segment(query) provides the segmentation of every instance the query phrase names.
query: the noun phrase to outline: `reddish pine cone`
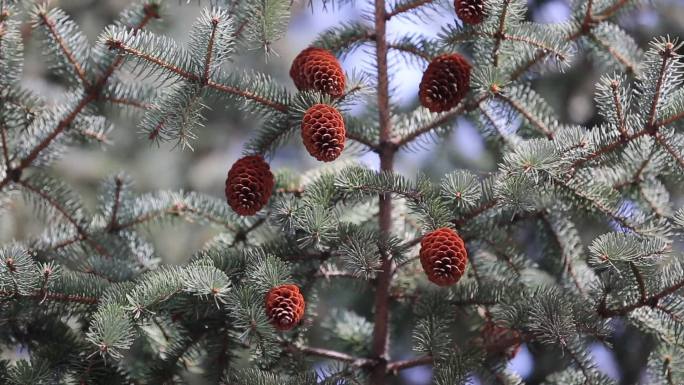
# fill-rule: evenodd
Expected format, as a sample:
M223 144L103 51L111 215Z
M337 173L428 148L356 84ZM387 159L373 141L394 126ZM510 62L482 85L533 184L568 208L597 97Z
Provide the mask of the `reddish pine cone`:
M297 325L301 320L304 314L305 306L305 301L297 285L281 285L270 289L266 296L266 312L272 323L278 330L286 331L291 329Z
M238 214L244 216L248 216L256 214L263 206L267 204L273 190L275 182L268 163L260 155L253 155L244 157L235 162L228 173L225 188L225 192L228 203L233 210Z
M510 359L514 357L520 349L521 343L521 337L518 331L499 325L494 322L488 321L483 327L481 333L483 345L486 351L491 355L502 355Z
M340 97L344 94L345 84L345 75L339 62L335 56L329 51L321 48L309 47L301 52L293 61L290 71L290 75L299 91L314 90L336 97Z
M485 0L454 0L454 8L455 6L457 16L465 23L470 24L477 24L481 23L484 19L486 15L485 6L484 7Z
M343 117L334 107L324 104L317 104L310 107L303 116L301 127L301 133L304 144L308 152L319 161L329 162L335 160L341 153L345 146L346 132Z
M421 242L420 257L422 267L430 281L440 286L448 286L457 283L465 271L467 263L467 252L463 241L455 231L449 228L440 228L431 232L424 236Z
M470 87L470 78L471 66L460 54L445 54L437 57L429 64L423 75L419 88L419 96L421 104L433 112L441 112L449 110L458 105L467 93Z

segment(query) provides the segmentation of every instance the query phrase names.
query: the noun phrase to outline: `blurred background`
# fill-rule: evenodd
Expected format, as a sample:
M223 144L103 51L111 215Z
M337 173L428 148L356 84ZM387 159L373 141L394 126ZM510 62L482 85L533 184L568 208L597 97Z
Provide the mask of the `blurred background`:
M82 194L87 206L94 207L98 183L108 175L123 171L134 177L138 193L161 189L198 191L222 198L226 172L232 163L241 156L242 146L258 122L221 105L209 102L206 126L200 131L192 152L173 149L173 144L153 146L137 131L138 114L111 114L116 126L109 146L74 149L59 162L53 171ZM289 88L295 89L287 73L292 59L324 30L340 22L359 20L367 8L366 1L358 0L352 5L324 8L319 0L309 7L308 0L296 0L287 36L275 45L276 54L265 58L261 50L241 51L232 64L237 68L253 68L271 74ZM451 134L442 143L427 143L420 149L399 154L397 170L411 178L422 171L435 179L455 168L468 168L483 172L495 170L495 159L487 151L477 128L465 119L455 121ZM563 121L590 126L599 121L593 101L595 84L603 70L586 58L578 56L573 67L564 74L554 74L534 81L535 87L555 109ZM606 374L625 384L648 383L642 370L651 341L617 323L612 350L600 343L593 344L592 354ZM684 0L656 0L654 4L642 6L619 17L619 23L644 48L652 37L660 35L684 36ZM177 226L149 229L150 236L157 248L157 254L166 264L182 263L216 234L215 230L186 223ZM95 42L103 27L112 22L118 13L129 4L129 0L52 0L51 4L62 8L79 23L91 42ZM152 29L185 43L190 26L208 1L169 0L163 23L157 23ZM26 85L48 99L58 98L63 91L62 86L46 72L40 46L27 34L27 56L24 79ZM30 238L40 233L43 226L18 198L0 218L0 243ZM392 80L395 102L407 108L417 105L417 89L425 63L407 63L398 57L393 57ZM524 346L509 365L531 384L536 384L551 370L556 359L549 359L540 347ZM320 314L326 314L331 307L354 309L361 316L370 316L370 304L362 296L363 288L337 287L333 284L322 292ZM421 18L395 18L388 26L390 35L407 32L435 36L443 25L456 19L452 7ZM302 173L317 166L293 134L294 140L279 150L270 164L273 169L289 168ZM531 0L529 14L532 20L547 23L565 21L570 15L569 0ZM405 317L405 327L398 326L393 335L393 358L410 358L410 317ZM372 70L372 52L363 48L344 58L343 66L349 74L354 69ZM423 366L403 371L396 384L430 384L430 370ZM347 154L345 158L358 158L370 167L378 167L375 154ZM314 336L313 346L329 343ZM681 204L682 196L680 192L672 196Z

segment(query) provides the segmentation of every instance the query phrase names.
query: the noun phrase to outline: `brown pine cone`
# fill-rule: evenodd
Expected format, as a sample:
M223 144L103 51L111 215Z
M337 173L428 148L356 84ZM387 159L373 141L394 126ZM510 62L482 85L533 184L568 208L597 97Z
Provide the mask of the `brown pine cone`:
M486 16L485 4L485 0L454 0L454 8L455 6L457 16L465 23L470 24L478 24L482 22Z
M421 105L433 112L441 112L449 110L457 106L466 95L470 87L470 78L471 66L460 54L445 54L437 57L429 64L423 75L419 88L419 96Z
M266 205L273 191L275 183L274 177L270 170L269 164L259 155L253 155L244 157L235 162L231 168L228 174L225 185L225 193L229 206L238 214L244 216L250 216L256 214L262 207Z
M455 231L449 228L440 228L425 235L421 242L420 254L419 254L422 267L428 278L432 282L440 286L448 286L457 283L465 271L467 263L467 251L463 241Z
M304 298L300 292L298 286L289 284L278 286L270 289L265 298L266 313L276 329L284 331L294 328L301 320L304 314L305 306L305 302Z
M345 86L345 75L339 62L335 56L329 51L321 48L309 47L301 52L293 61L290 71L290 75L299 91L314 90L327 94L333 97L340 97L344 94Z
M510 359L514 357L520 349L522 340L520 333L517 331L491 321L487 321L484 325L481 331L481 335L483 346L489 355L502 355Z
M320 161L329 162L334 160L339 157L345 146L346 132L343 117L334 107L324 104L317 104L310 107L306 112L303 117L301 125L301 135L305 146L308 152L315 158Z

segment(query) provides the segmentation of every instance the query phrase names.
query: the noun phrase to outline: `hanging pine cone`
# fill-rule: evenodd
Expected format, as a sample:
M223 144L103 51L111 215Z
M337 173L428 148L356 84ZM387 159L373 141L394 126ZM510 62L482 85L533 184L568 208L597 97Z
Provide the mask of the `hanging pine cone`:
M465 271L467 263L467 251L463 241L455 231L449 228L440 228L425 235L421 241L420 258L421 264L429 280L434 283L440 286L448 286L457 283Z
M345 127L342 115L334 107L324 104L317 104L310 107L303 116L301 127L301 133L304 144L308 152L315 158L320 161L329 162L335 160L341 153L345 147L346 133Z
M238 214L244 216L248 216L256 214L263 206L267 204L273 190L275 182L268 163L260 155L253 155L244 157L235 162L229 171L225 185L225 192L228 203L233 210Z
M484 325L481 331L481 337L483 346L489 355L502 355L510 359L514 357L520 349L522 340L519 332L517 331L491 321L487 321Z
M297 285L281 285L270 289L266 296L266 313L275 327L279 330L289 330L296 326L301 320L304 314L305 306L305 301Z
M423 75L419 88L419 96L421 104L433 112L441 112L449 110L458 105L467 93L470 87L470 78L471 66L460 54L445 54L437 57L429 64Z
M456 10L456 13L460 20L468 24L477 24L481 23L484 19L486 15L485 6L485 0L454 0L454 6Z
M299 91L314 90L336 97L340 97L344 94L345 84L345 75L339 62L335 56L329 51L321 48L309 47L301 52L293 61L290 71L290 75Z

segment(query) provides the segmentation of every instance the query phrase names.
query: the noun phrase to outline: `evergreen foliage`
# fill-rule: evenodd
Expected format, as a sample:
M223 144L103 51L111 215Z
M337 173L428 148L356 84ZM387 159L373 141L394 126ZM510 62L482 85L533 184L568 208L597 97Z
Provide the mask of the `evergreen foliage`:
M435 12L453 12L452 2L436 0L361 1L362 21L342 24L320 34L313 44L343 57L358 49L369 49L376 62L349 75L344 96L338 99L312 92L294 92L267 74L235 68L233 58L257 47L265 61L287 28L293 4L282 0L227 0L210 2L191 28L186 46L146 28L162 21L164 5L160 0L135 0L92 46L66 12L37 2L0 0L0 209L21 198L45 224L44 234L0 246L0 340L4 349L25 351L20 359L0 361L1 384L181 384L191 372L214 384L389 384L403 369L430 364L435 384L487 383L523 384L524 380L505 366L510 358L483 347L479 330L488 321L517 332L526 345L551 352L558 362L545 384L615 384L591 358L590 344L607 342L617 325L628 325L654 341L645 366L649 384L675 384L684 382L684 297L683 210L672 196L681 192L684 172L684 65L681 42L671 37L656 38L644 51L618 24L619 16L641 2L636 0L576 0L570 20L553 25L528 22L526 0L485 0L487 18L479 25L465 25L455 18L435 39L409 33L389 39L385 25L399 18L426 20ZM191 191L138 192L124 173L103 180L95 211L87 206L74 186L54 176L50 167L66 152L82 146L106 146L113 126L109 106L124 107L137 117L142 140L171 143L188 150L202 133L209 102L216 99L260 122L244 151L271 159L301 123L304 112L317 103L331 104L342 113L353 153L369 152L380 157L380 171L343 159L304 174L275 170L276 185L268 206L254 217L237 216L223 199ZM407 109L393 105L392 71L405 64L424 68L435 56L458 51L468 57L473 69L469 94L456 108L433 114L423 107ZM438 179L398 174L392 167L395 154L424 147L448 134L460 116L477 124L498 167L488 174L458 168ZM534 78L571 69L584 56L605 73L596 85L596 104L602 119L590 127L564 123L533 84ZM469 261L466 273L456 285L442 289L428 282L417 259L421 236L440 227L453 227L466 243ZM180 220L216 228L220 235L180 266L163 266L145 230L152 225L169 226ZM52 74L66 85L65 93L54 103L28 90L22 82L23 52L22 26L29 22ZM297 283L308 303L303 322L290 332L277 332L264 311L264 296L271 287ZM372 293L372 318L353 309L327 308L322 292L352 289ZM393 356L392 342L398 332L412 336L414 356L403 359ZM325 347L311 346L311 328L323 329ZM401 317L411 320L412 330L395 330ZM329 362L316 372L310 365L318 359ZM591 223L591 238L578 230ZM339 4L323 1L331 13ZM405 60L387 60L388 52Z

